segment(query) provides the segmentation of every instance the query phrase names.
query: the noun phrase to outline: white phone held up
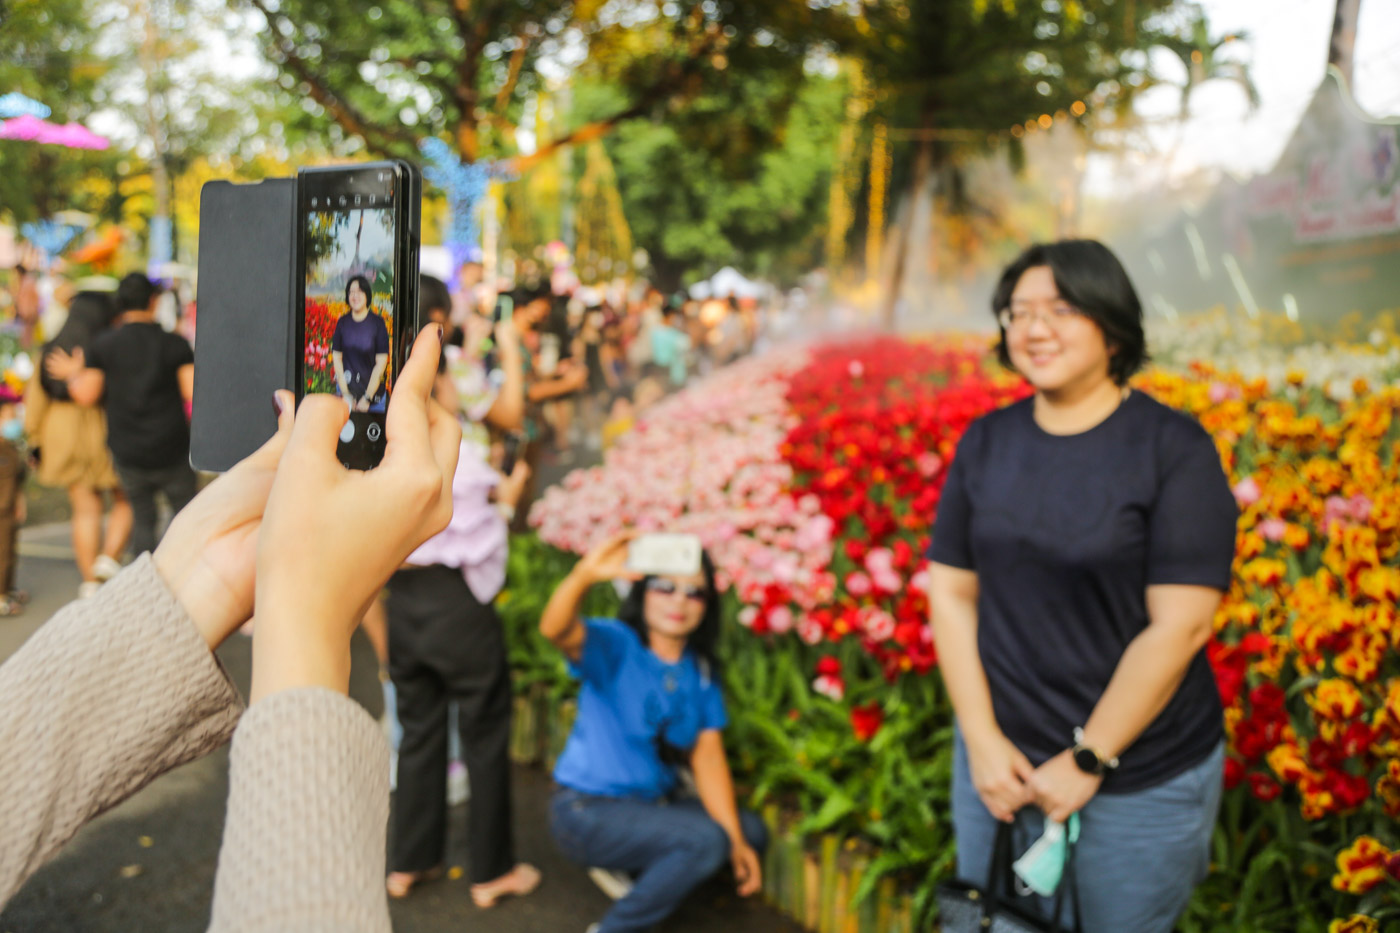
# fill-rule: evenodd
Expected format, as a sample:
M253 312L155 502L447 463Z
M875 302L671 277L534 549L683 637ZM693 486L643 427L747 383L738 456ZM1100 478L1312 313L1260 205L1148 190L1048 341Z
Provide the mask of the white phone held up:
M656 576L688 576L701 572L702 545L699 538L692 534L656 533L639 536L628 544L627 569L637 573Z

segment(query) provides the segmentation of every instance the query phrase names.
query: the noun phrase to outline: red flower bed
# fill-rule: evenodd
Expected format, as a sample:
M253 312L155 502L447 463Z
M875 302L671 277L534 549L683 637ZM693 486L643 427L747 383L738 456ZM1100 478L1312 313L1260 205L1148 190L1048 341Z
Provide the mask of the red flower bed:
M834 523L832 571L837 590L828 606L810 613L799 629L808 642L858 636L891 680L903 671L926 672L936 663L920 569L949 459L970 421L1029 393L1023 382L987 370L985 343L910 343L896 338L876 338L815 349L809 365L791 377L787 399L796 421L780 451L793 470L794 496L814 495ZM771 594L760 611L760 618L787 608L781 594Z

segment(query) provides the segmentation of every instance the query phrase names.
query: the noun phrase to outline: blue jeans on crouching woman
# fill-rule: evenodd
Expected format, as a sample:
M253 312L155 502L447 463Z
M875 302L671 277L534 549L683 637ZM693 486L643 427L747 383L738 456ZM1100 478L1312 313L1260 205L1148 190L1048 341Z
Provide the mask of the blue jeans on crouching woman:
M551 830L564 855L582 865L629 872L637 878L629 895L618 901L602 920L599 933L621 933L644 930L670 915L688 894L729 862L731 847L728 835L706 812L699 800L655 801L591 796L562 786L555 791L551 807ZM756 814L741 809L739 815L745 840L761 856L769 840L766 827Z

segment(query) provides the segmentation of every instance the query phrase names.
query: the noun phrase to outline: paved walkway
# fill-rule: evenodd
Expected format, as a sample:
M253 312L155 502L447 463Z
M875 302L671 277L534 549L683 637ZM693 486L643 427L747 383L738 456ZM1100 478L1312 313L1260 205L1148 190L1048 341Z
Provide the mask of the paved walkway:
M199 933L207 923L227 791L227 748L162 777L118 808L91 822L55 859L33 876L0 914L0 933L176 933ZM439 881L390 906L397 933L479 932L484 933L581 933L606 910L608 902L580 869L560 857L547 833L548 776L534 769L519 768L514 785L518 856L541 867L546 881L533 896L482 912L471 903L466 879ZM22 531L19 583L34 595L25 616L0 619L0 660L8 658L40 623L75 594L78 577L67 554L67 525L47 525ZM657 929L662 933L695 933L720 929L728 933L796 933L800 929L757 902L739 900L728 886L716 883L696 893L678 915ZM377 716L382 706L373 653L361 635L354 642L351 694ZM246 696L250 671L250 641L236 634L220 651L220 657ZM464 865L465 805L451 811L450 864Z

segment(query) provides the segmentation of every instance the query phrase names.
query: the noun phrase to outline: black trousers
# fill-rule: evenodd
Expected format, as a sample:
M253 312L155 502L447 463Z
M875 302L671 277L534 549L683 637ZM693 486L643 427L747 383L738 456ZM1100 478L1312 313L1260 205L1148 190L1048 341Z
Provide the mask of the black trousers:
M161 492L168 501L172 516L182 510L196 494L197 476L188 463L182 462L168 467L147 468L116 464L118 475L133 508L133 527L128 548L134 556L154 550L159 540L157 535L158 513L156 495Z
M458 721L471 790L467 836L471 882L479 885L509 872L515 864L511 824L509 742L513 699L502 622L492 606L479 603L458 570L441 565L397 571L389 582L387 605L390 674L397 693L397 710L402 729L389 857L391 871L421 871L444 863L447 811L448 706L451 699L458 702Z

